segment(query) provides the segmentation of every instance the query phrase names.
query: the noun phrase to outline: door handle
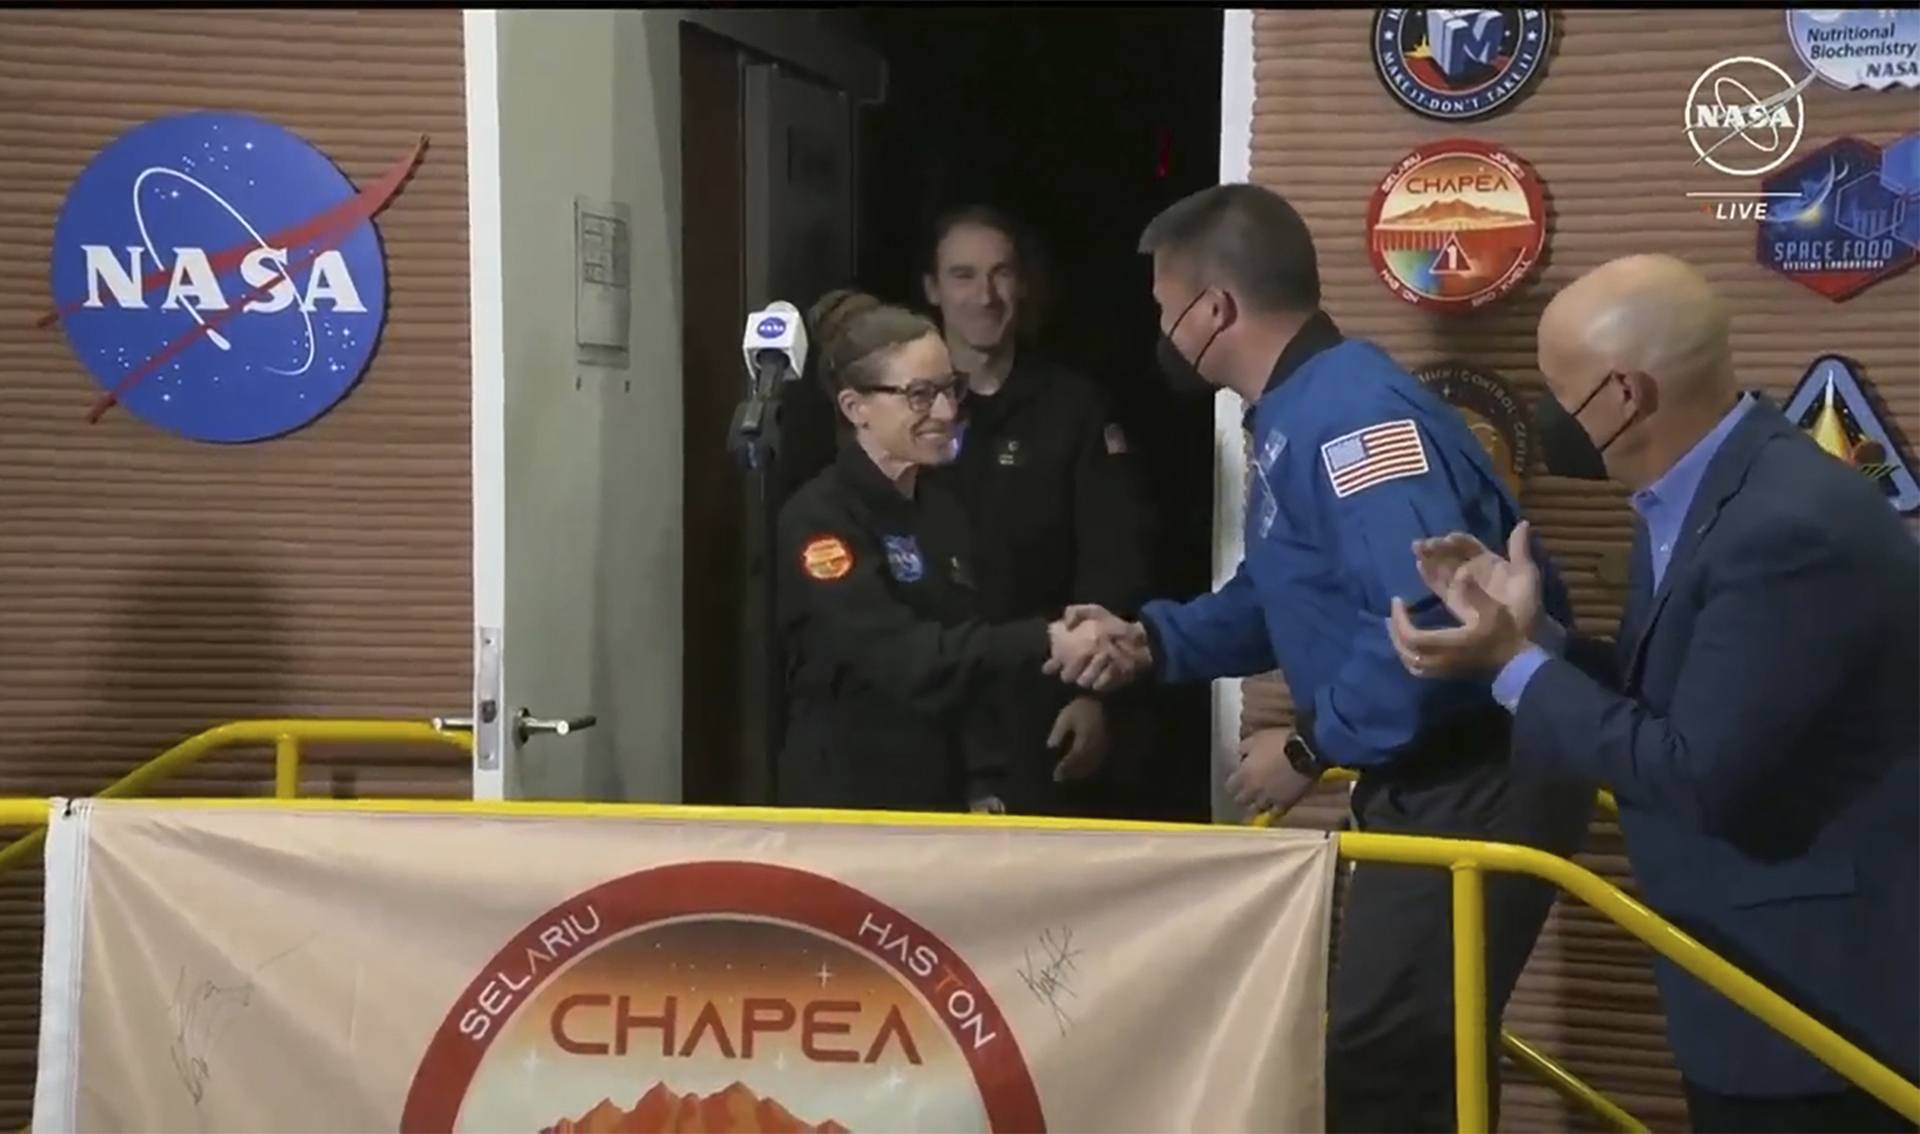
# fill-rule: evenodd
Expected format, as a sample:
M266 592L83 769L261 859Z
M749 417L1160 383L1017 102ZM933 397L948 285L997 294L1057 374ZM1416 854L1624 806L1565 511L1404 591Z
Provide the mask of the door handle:
M523 707L517 714L515 720L515 730L516 744L524 745L533 734L548 734L563 736L592 727L598 722L595 715L584 715L571 718L548 719L532 717L530 710Z

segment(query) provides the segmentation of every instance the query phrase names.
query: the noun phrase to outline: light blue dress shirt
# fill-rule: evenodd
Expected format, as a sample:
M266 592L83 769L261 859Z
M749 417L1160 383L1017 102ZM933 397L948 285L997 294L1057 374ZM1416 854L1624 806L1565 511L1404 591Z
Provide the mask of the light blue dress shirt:
M1755 397L1744 394L1718 424L1652 485L1633 494L1630 503L1647 527L1653 587L1657 593L1706 468L1743 416L1755 405ZM1546 619L1536 635L1537 643L1516 656L1500 670L1492 685L1492 696L1511 713L1516 709L1529 681L1550 656L1560 654L1565 638L1564 629Z

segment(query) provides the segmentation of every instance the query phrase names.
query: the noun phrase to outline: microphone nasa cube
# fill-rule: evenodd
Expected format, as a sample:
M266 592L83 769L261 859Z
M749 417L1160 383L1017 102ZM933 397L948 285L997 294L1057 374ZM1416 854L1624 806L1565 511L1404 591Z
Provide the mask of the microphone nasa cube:
M807 330L802 315L792 303L782 300L747 315L742 341L743 358L750 381L755 379L761 365L777 357L783 361L783 370L776 380L797 381L804 372L809 347Z
M103 148L72 183L55 225L50 276L55 309L41 322L59 320L74 354L102 390L89 419L118 403L146 423L198 441L249 442L282 435L313 422L342 399L363 375L379 343L388 302L385 257L372 217L396 194L418 161L426 139L364 190L357 190L324 154L293 133L265 119L238 113L198 112L157 119L131 129Z

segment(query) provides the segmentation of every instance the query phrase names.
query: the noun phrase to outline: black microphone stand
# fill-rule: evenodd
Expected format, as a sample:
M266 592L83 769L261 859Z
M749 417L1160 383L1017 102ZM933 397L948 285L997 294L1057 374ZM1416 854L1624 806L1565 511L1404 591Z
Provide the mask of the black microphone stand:
M729 431L728 450L750 474L752 482L749 510L752 514L749 531L759 534L758 556L750 555L749 562L757 564L761 594L762 648L765 689L763 711L762 761L766 786L764 799L746 802L776 805L779 801L779 750L784 737L785 669L777 609L777 524L779 481L776 473L779 457L780 391L789 368L784 355L768 350L758 355L746 399L736 408Z

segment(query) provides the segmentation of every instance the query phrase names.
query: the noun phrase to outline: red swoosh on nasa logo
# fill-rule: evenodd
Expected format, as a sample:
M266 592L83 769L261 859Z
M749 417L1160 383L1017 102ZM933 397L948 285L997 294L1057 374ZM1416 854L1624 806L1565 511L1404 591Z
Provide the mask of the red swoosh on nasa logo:
M423 153L428 139L423 135L418 141L411 157L391 168L366 190L327 211L299 224L265 236L264 243L268 248L295 247L344 225L350 225L377 213L396 193ZM210 267L217 273L236 266L259 245L243 242L209 257ZM36 327L45 327L80 310L87 301L79 299L47 311L36 320ZM171 268L157 267L139 280L142 291L170 281ZM375 198L370 209L362 203L368 198Z
M347 201L305 222L269 235L267 242L270 247L314 245L308 255L285 266L260 285L248 291L226 309L210 316L202 313L203 320L167 344L142 366L131 372L92 405L86 419L94 424L129 390L201 338L243 310L247 304L268 295L273 288L342 240L354 227L378 214L397 194L421 160L429 140L422 134L410 154L390 167L381 177ZM208 257L216 271L237 265L258 245L248 242ZM45 327L80 307L78 303L45 314L37 323ZM142 279L143 289L168 280L171 270L161 269Z

